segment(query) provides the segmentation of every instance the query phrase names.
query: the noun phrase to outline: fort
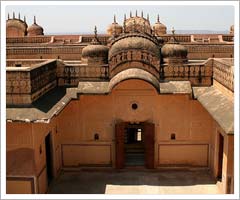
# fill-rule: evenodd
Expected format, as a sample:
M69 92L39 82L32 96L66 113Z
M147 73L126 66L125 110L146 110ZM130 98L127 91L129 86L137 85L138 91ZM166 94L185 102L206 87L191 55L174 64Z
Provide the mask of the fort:
M7 106L6 111L7 183L7 193L12 194L46 193L52 180L58 177L62 170L73 170L86 168L109 169L126 169L130 167L141 167L145 169L200 168L209 169L221 193L234 193L234 93L234 26L230 27L229 34L176 34L173 28L172 34L167 34L167 28L160 20L158 15L156 22L151 24L148 16L131 14L128 18L125 14L123 25L118 24L116 17L106 30L106 34L98 34L96 26L93 34L83 35L44 35L44 28L38 25L35 17L32 25L28 26L25 19L8 16L6 24L6 100Z

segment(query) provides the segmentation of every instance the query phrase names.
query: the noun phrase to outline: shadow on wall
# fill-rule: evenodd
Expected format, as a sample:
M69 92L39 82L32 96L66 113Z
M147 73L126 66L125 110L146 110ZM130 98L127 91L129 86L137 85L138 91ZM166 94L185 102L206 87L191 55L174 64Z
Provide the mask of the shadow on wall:
M62 98L63 98L66 93L66 87L56 87L45 94L37 100L31 104L38 109L45 113L46 113Z
M139 186L143 185L154 186L186 186L201 185L216 184L216 182L211 176L209 171L205 170L195 171L172 171L168 170L168 171L112 171L91 172L93 171L69 172L63 172L51 185L48 193L53 194L105 194L108 185L133 186Z

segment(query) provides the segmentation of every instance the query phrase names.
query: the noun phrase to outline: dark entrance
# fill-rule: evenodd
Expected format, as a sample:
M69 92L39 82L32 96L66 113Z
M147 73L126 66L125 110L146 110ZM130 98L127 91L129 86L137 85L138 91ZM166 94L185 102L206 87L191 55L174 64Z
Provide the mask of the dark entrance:
M48 185L49 185L53 178L52 157L52 150L51 137L51 133L49 133L45 138L46 158L46 163L47 173Z
M116 161L116 168L120 169L126 166L144 166L147 168L154 168L154 124L145 122L138 124L132 124L124 122L116 124Z
M223 156L224 142L224 138L221 133L217 134L219 135L219 141L218 156L218 170L217 177L220 182L222 179L222 174L223 160Z
M125 129L124 145L125 159L125 166L144 166L145 161L144 160L144 146L143 133L143 129L141 125L136 125L132 124L134 125L128 125Z

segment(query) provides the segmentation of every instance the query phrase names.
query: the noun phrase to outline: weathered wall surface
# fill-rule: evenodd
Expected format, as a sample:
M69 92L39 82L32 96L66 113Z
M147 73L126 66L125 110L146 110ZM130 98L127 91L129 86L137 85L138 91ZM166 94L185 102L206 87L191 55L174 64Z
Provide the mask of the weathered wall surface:
M21 148L30 148L34 150L34 172L33 176L35 177L36 185L36 192L41 193L46 193L47 189L47 178L46 169L47 171L46 158L45 138L49 133L51 136L51 140L52 158L51 162L52 164L52 168L51 170L54 177L57 177L60 171L61 167L61 155L60 148L59 137L57 133L56 120L57 119L53 118L50 123L10 123L12 122L7 123L7 151L20 149ZM9 182L10 185L9 188L13 188L18 185L21 180L17 180L14 182ZM25 188L22 193L25 193L26 186ZM12 172L17 170L11 169ZM20 166L14 166L17 168ZM8 175L11 176L11 174Z
M233 162L233 137L226 136L209 114L197 100L193 100L189 95L179 94L172 95L172 94L159 95L153 86L144 81L135 79L121 82L113 88L112 92L108 95L80 95L79 100L73 100L62 110L58 116L53 118L50 123L43 124L41 123L7 123L7 149L11 150L22 147L34 148L34 155L37 171L36 175L38 186L38 192L42 193L46 192L47 186L45 144L45 137L51 133L53 173L55 178L62 167L67 168L86 166L115 166L115 124L123 121L136 123L141 122L151 122L155 124L155 167L178 166L193 166L210 167L215 177L217 175L218 163L218 136L219 130L224 136L223 177L221 187L223 192L228 192L233 185L233 164L228 164ZM133 110L131 106L133 102L138 105L138 109ZM99 133L99 140L94 140L94 135ZM176 140L171 140L171 134L175 134Z
M198 101L190 99L189 95L158 95L154 88L149 84L140 80L129 80L123 82L116 86L110 95L88 95L80 96L79 100L71 101L58 117L58 125L60 133L62 148L65 149L63 155L63 163L72 167L74 162L76 167L80 164L101 164L106 158L106 153L108 156L111 150L107 150L107 146L111 146L112 153L113 167L115 158L114 154L115 142L115 135L114 130L115 124L121 121L130 122L142 122L146 121L155 123L155 165L159 166L167 164L186 164L196 166L200 165L205 166L209 166L209 147L212 130L212 118ZM80 156L81 152L87 151L92 152L96 145L105 145L105 148L102 147L102 151L97 151L91 156L88 159ZM173 151L169 162L161 155L168 150ZM132 103L138 103L138 109L133 111L131 107ZM74 153L78 157L75 161L68 161ZM90 160L94 156L101 160L97 163ZM95 132L99 134L99 140L95 142L94 137ZM171 133L176 134L176 140L171 140ZM180 159L182 153L185 153L185 159ZM181 149L181 151L174 151L175 147ZM67 151L65 144L70 146ZM195 158L201 158L199 161Z

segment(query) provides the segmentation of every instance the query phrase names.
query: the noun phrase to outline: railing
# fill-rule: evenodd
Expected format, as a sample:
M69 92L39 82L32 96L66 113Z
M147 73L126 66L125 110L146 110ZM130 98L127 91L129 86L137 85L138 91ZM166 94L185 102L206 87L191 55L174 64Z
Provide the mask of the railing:
M178 42L191 42L191 36L189 35L176 35L178 34L174 35L174 36ZM164 36L160 36L163 38L164 42L168 42L172 36L173 35L162 35Z
M55 61L48 63L43 65L43 66L38 67L30 71L31 83L31 92L33 93L37 91L55 80L56 80L56 70L57 68L56 61Z
M212 75L212 67L208 67L203 64L194 65L188 64L182 64L184 65L170 66L163 66L164 70L160 73L163 73L163 76L160 76L168 79L171 78L173 79L178 78L188 79L191 78L197 78L199 79L199 83L201 83L202 78L207 77L211 77Z
M109 76L109 74L108 65L96 66L80 65L76 66L66 65L67 66L62 66L60 70L59 68L58 74L59 84L62 85L66 85L77 86L79 82L79 81L90 80L108 80Z
M37 37L24 37L10 38L6 38L6 42L7 44L10 43L46 43L50 42L51 38L50 36L39 36Z
M63 46L61 47L56 48L52 47L43 47L25 48L24 47L18 48L7 48L7 55L22 55L39 54L64 54L62 53L68 54L79 53L80 55L83 47L78 47L80 46L74 47L76 46L70 47L65 47Z
M213 76L213 78L227 88L232 91L234 91L234 74L233 59L225 59L229 62L224 62L224 59L218 59L214 59Z
M94 35L90 35L92 36L82 36L82 42L86 43L90 43L94 37ZM103 44L107 44L109 37L110 36L98 36L99 41Z

